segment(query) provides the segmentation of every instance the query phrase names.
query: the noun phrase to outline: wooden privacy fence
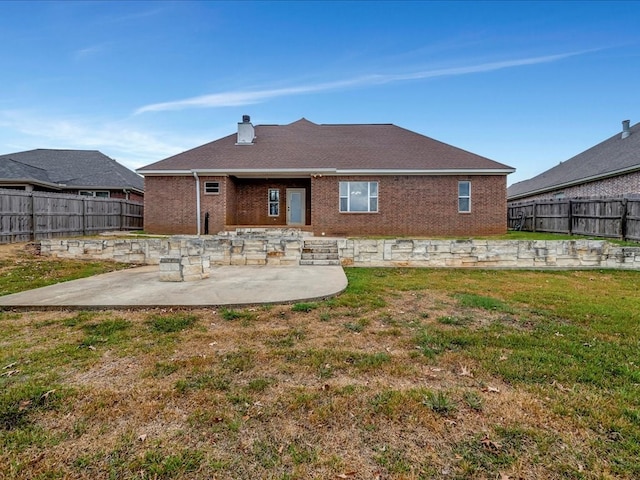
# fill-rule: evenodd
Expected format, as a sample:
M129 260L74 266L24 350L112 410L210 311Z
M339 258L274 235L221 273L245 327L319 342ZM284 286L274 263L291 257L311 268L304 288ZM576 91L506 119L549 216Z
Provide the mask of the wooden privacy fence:
M538 232L549 232L624 239L640 241L640 197L633 197L619 198L602 198L546 200L537 200L525 202L509 202L508 207L508 225L510 229Z
M44 192L31 192L0 189L0 243L9 243L72 235L89 235L108 230L135 230L143 228L143 204L120 199L102 198Z

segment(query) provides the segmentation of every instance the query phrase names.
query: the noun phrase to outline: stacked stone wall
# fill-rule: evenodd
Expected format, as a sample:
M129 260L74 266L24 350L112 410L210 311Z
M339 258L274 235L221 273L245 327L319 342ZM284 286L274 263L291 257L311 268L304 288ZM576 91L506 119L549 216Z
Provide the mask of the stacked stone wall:
M606 268L640 270L640 247L625 247L612 244L604 240L519 241L507 240L436 240L403 238L390 240L362 239L336 239L340 258L343 266L381 267L527 268L532 269L567 268ZM251 235L197 236L139 239L71 239L67 240L49 239L41 241L41 254L58 257L111 260L136 264L159 264L161 258L207 256L210 260L211 265L297 265L301 259L302 239L296 235L261 235L256 231Z

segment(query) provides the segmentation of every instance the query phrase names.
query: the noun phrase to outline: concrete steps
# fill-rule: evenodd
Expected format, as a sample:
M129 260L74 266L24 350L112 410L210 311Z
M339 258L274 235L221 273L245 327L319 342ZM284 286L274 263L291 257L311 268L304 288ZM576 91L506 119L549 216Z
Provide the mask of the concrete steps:
M301 254L300 265L341 265L338 253L337 240L309 239L310 240L304 240Z

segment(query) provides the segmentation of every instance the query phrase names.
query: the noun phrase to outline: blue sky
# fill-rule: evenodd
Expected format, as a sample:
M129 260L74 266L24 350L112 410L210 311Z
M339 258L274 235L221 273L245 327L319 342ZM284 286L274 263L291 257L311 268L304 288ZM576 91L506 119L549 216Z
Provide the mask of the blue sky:
M37 148L97 149L134 169L234 132L243 114L250 114L254 124L286 124L304 117L316 123L392 123L515 167L508 184L533 176L619 132L622 120L640 121L640 2L233 2L4 2L0 5L0 154Z

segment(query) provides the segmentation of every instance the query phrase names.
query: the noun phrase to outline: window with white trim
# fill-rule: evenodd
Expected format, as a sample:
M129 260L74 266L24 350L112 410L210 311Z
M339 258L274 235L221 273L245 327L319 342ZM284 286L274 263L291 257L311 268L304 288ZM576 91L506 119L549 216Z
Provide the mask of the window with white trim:
M378 212L378 182L368 182L360 181L358 182L339 182L339 193L340 199L339 212Z
M471 181L458 181L458 209L459 213L467 213L471 212Z
M280 189L268 189L268 216L275 217L279 216L280 204Z
M209 194L210 195L215 194L219 194L220 192L220 183L218 182L205 182L204 185L205 194Z
M102 198L110 198L110 192L108 191L79 191L79 195L86 196Z

